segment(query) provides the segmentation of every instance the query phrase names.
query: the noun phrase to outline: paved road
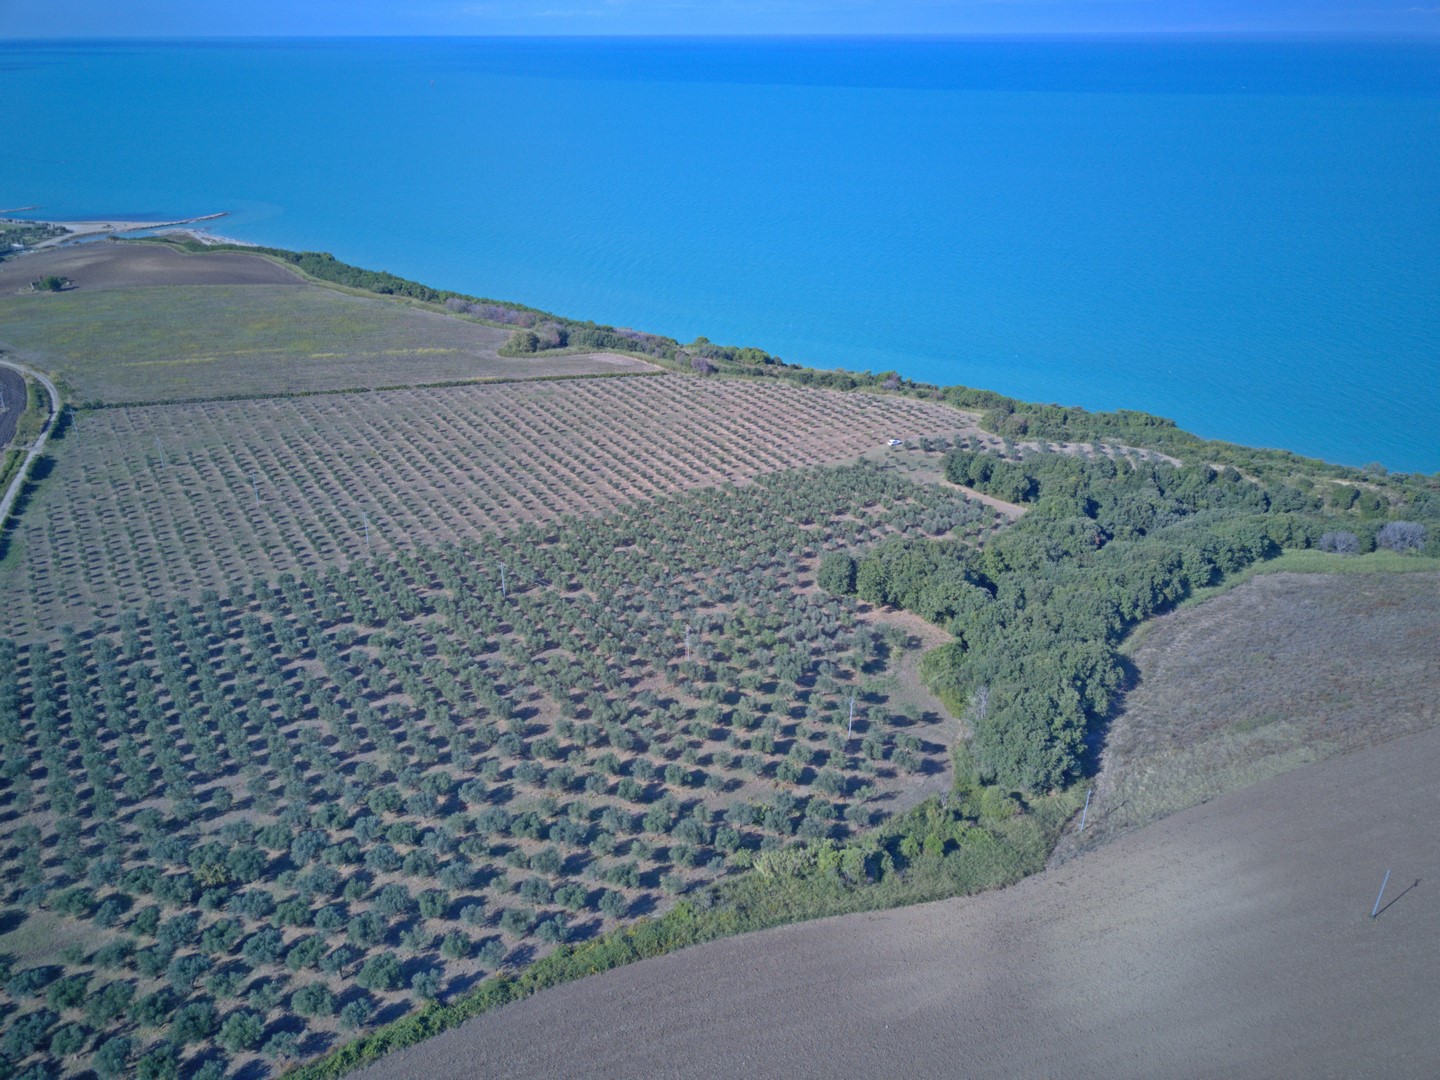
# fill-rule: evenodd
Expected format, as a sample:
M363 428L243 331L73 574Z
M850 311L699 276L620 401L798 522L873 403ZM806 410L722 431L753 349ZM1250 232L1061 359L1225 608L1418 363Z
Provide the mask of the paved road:
M61 401L58 391L53 383L41 373L9 360L0 359L0 367L34 378L44 386L50 397L50 414L0 503L0 531L7 525L11 509L35 461L42 453L60 409Z

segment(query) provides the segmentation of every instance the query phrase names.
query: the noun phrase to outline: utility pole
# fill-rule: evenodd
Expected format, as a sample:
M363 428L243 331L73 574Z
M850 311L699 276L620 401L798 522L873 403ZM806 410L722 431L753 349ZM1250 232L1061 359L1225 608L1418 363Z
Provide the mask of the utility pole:
M497 561L500 571L502 590L502 598L508 598L505 573L506 568L504 563Z
M846 743L847 749L852 736L856 695L853 689L849 702L849 717L848 721Z
M259 508L260 504L258 493L258 485L255 474L253 472L249 475L252 481L252 490L254 494L254 500L256 508Z
M367 558L371 553L371 547L370 534L368 522L368 514L362 509L362 521L364 529Z
M155 438L155 443L160 456L160 466L162 470L166 468L166 459L163 445L158 435Z

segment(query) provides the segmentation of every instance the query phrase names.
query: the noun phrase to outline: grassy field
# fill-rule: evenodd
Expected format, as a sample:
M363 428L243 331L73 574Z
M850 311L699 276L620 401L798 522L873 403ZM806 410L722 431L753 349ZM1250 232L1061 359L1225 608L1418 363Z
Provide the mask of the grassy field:
M474 538L487 530L593 512L694 487L740 482L803 465L849 460L896 433L960 438L973 424L967 414L918 401L668 375L651 378L508 384L275 400L109 409L82 414L53 445L53 467L11 538L12 551L0 568L0 586L12 599L9 631L16 638L53 637L58 625L116 618L124 608L156 597L191 596L263 575L346 562L370 550L378 552Z
M1434 560L1384 553L1358 557L1298 551L1285 555L1225 594L1162 617L1149 624L1129 649L1138 680L1110 728L1085 833L1068 835L1055 855L1061 861L1155 820L1289 769L1426 728L1440 720L1434 693L1435 672L1440 669L1440 637L1435 634L1435 616L1440 607L1440 574Z
M309 285L198 285L131 288L0 297L0 344L21 359L62 377L80 404L161 401L243 395L264 396L341 389L423 384L486 378L509 378L652 369L639 361L598 361L585 355L537 359L506 359L496 355L508 332L383 299L361 297Z

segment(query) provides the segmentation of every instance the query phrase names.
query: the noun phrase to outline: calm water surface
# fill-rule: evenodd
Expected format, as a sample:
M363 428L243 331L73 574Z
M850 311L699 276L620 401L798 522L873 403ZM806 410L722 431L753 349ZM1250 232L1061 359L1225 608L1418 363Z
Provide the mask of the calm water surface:
M811 366L897 371L927 381L990 387L1028 399L1156 411L1203 435L1291 449L1345 463L1440 471L1440 44L1193 41L377 41L0 45L0 92L7 104L0 174L0 209L39 202L50 217L232 213L218 231L282 247L313 248L433 284L677 336L756 345Z

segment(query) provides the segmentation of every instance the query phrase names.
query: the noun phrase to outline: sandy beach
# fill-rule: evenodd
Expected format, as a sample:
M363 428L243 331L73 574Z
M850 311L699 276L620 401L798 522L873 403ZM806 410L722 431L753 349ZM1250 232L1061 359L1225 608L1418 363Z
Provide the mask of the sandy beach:
M227 211L194 217L161 222L124 220L75 220L23 219L34 224L53 226L67 230L65 234L38 243L30 250L38 250L102 236L117 236L141 231L172 230L190 235L203 243L244 243L213 235L204 229L186 229L182 227L216 220L228 216Z

